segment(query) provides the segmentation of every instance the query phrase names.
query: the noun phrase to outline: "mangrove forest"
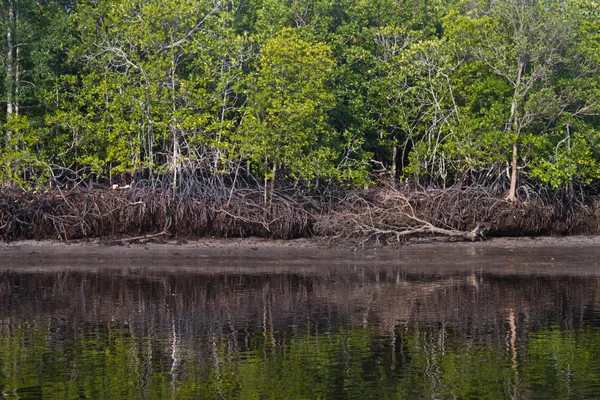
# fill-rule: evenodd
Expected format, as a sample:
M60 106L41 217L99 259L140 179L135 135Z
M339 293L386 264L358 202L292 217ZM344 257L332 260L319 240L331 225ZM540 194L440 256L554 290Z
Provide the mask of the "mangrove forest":
M489 235L600 233L600 3L592 0L4 0L0 4L0 184L0 237L4 239L33 238L73 239L94 237L253 236L285 238L319 236L383 243L399 242L413 236L431 235L474 240Z

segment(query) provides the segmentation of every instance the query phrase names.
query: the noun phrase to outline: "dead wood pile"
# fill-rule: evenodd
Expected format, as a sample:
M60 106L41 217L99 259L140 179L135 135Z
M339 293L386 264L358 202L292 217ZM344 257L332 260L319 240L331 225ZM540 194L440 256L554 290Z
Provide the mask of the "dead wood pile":
M514 203L506 201L501 197L491 195L485 188L475 187L462 188L458 187L440 190L416 191L405 188L397 189L387 187L374 189L367 192L353 192L316 223L316 230L322 235L338 238L355 239L361 243L372 242L378 245L403 241L412 236L441 236L467 240L476 240L488 236L509 235L513 236L536 235L558 235L584 233L598 233L600 221L600 200L594 198L587 204L580 204L566 211L560 203L551 201L521 202Z

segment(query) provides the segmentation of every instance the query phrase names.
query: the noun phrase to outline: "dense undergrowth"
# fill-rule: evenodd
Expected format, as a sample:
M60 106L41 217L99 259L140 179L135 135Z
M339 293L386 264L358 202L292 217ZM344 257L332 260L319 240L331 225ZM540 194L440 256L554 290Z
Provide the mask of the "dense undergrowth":
M126 231L206 232L223 235L252 233L288 237L330 228L317 222L347 206L353 210L369 198L391 209L413 205L418 215L422 201L402 189L403 198L351 191L335 191L341 202L315 206L314 193L281 189L290 186L315 188L330 184L363 188L381 180L398 183L412 180L416 187L451 187L467 176L484 177L477 183L492 188L500 181L504 191L476 189L475 199L487 208L494 202L486 197L528 201L518 190L531 180L558 193L575 184L589 185L600 181L600 10L597 0L504 0L489 2L450 0L58 0L9 0L0 3L0 104L6 110L0 114L0 184L39 190L37 195L23 195L52 214L51 228L34 234L71 237L113 232L107 217L125 208ZM126 185L135 182L140 191L127 194L135 207L120 203L122 195L108 198L105 207L95 199L95 192L75 191L55 203L38 194L48 186L64 185L67 180ZM217 182L244 175L252 181L250 196L235 192L230 203L228 186L187 191L185 179L193 175ZM453 229L469 229L451 208L452 198L437 222ZM534 203L556 208L560 219L571 218L546 195ZM32 228L9 217L5 229L29 232ZM564 231L535 221L523 231ZM145 184L144 180L175 189L176 197ZM73 218L74 228L57 228L62 218ZM198 213L197 221L181 220L187 209ZM291 204L263 195L274 190ZM26 204L22 212L33 212L33 221L40 218ZM144 194L144 185L152 187L151 195ZM492 219L490 232L500 229ZM493 205L507 210L513 206Z
M175 194L169 190L141 188L129 188L120 190L80 188L68 190L56 189L38 192L4 188L0 194L0 237L5 240L26 239L52 239L69 240L101 237L106 240L132 240L154 238L246 237L251 236L279 239L326 237L330 239L349 239L354 242L382 245L400 242L416 237L452 237L468 240L477 240L492 236L595 234L600 232L600 196L589 195L567 204L561 196L551 193L524 201L510 202L482 187L453 187L435 190L417 190L413 187L358 189L330 188L322 192L293 189L277 189L269 195L266 205L262 188L233 190L224 186L220 190L200 191L187 195Z

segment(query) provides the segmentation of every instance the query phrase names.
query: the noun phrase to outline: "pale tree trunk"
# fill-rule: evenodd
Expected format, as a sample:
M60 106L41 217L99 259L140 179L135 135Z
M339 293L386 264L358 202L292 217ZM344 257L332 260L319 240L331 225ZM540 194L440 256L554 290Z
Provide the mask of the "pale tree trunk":
M19 114L20 92L20 70L19 66L20 58L19 60L20 47L18 43L12 47L14 47L15 54L14 63L14 101L13 99L14 107L14 114L18 116ZM19 20L18 7L15 7L14 11L15 25L15 32L19 24Z
M7 105L6 112L6 119L8 120L14 113L13 95L14 93L14 83L15 79L14 72L14 39L13 35L14 33L15 17L14 0L9 0L8 6L7 40L6 63L6 101ZM10 143L12 139L12 131L7 129L7 142Z
M511 167L511 172L510 189L508 194L505 199L508 201L514 202L517 200L516 195L517 177L517 173L518 149L516 140L513 144L512 158Z
M272 205L273 197L275 189L275 182L277 169L277 165L275 163L273 166L273 176L271 182L270 194L269 205L269 209L271 209Z
M518 115L517 111L523 71L525 67L524 63L520 61L518 67L517 78L515 82L515 90L511 106L510 117L505 129L505 133L508 134L512 132L516 134L513 142L511 164L511 176L509 193L505 198L505 200L513 202L517 200L516 196L518 159L518 138L520 129L518 121Z
M14 78L15 76L14 85L14 101L13 99L14 107L14 115L18 116L20 113L20 103L19 105L20 97L20 87L19 82L20 78L19 57L19 45L15 49L15 62L14 67L15 73Z
M225 116L227 105L227 88L224 88L222 95L222 102L220 120L220 128L217 135L217 143L220 145L222 137L222 133L224 125L225 120ZM218 175L219 167L222 158L221 151L219 145L216 148L216 153L214 163L214 175L216 176ZM222 78L224 76L225 62L226 61L222 61L221 65L221 69L220 73Z
M393 145L392 154L391 177L390 182L392 187L396 188L396 182L397 166L396 168L397 160L397 145L395 144Z
M171 60L171 69L169 73L172 99L171 121L172 127L171 126L173 145L173 163L172 167L173 171L173 195L177 194L178 178L178 174L180 170L180 154L179 133L179 129L177 126L177 122L174 118L177 108L176 83L176 72L177 66L174 56Z
M263 204L265 205L265 209L266 207L268 199L268 189L267 183L268 185L268 179L265 173L263 192L264 190L263 197Z
M180 166L179 163L180 151L178 134L174 128L173 135L173 169L174 173L173 178L173 193L175 194L177 190L178 180L178 174Z
M267 172L268 162L268 158L265 151L265 164L264 183L264 192L263 201L265 209L267 207L268 195L268 176L266 170Z

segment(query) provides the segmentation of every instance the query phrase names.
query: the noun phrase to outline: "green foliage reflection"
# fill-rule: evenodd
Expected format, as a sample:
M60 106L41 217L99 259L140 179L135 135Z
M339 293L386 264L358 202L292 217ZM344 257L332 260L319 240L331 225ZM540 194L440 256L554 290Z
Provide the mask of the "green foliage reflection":
M503 338L486 336L477 340L466 338L445 328L434 329L398 328L391 335L379 336L372 327L344 329L328 334L296 334L285 340L268 333L257 332L248 337L248 348L232 351L224 337L206 335L197 341L179 337L139 336L129 327L86 326L74 330L56 323L21 322L14 325L5 321L0 338L0 389L7 398L154 398L217 398L270 399L295 398L488 398L530 397L533 393L549 398L593 397L600 394L593 384L600 374L600 328L588 326L577 332L546 328L528 334L525 341L512 350Z

